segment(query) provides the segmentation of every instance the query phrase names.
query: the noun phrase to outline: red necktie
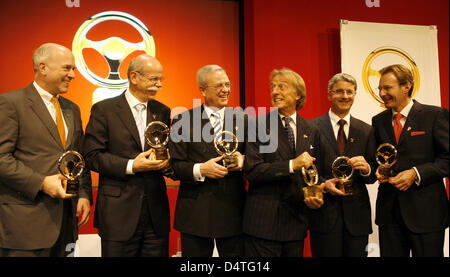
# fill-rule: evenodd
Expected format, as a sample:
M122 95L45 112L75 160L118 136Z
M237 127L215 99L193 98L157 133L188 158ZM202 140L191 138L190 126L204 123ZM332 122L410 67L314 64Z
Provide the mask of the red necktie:
M398 113L394 115L394 124L393 129L394 127L394 132L397 144L398 144L401 133L403 128L400 122L401 117L402 119L402 114L400 113Z
M344 126L346 122L345 120L341 119L338 122L339 126L340 125L337 136L337 142L339 150L341 155L345 154L344 153L346 142L346 137L344 131Z

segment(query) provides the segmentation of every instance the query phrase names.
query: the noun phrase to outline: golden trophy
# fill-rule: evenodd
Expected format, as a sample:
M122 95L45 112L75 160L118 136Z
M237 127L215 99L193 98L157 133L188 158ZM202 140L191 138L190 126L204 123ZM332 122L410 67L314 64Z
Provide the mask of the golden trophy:
M302 167L301 172L304 180L307 186L302 188L304 195L305 198L310 197L316 197L320 199L323 199L323 193L321 188L317 185L318 183L318 172L316 167L313 163L312 166L307 169L304 167Z
M67 180L67 184L65 187L66 193L71 194L78 194L79 186L79 181L78 179L81 175L85 167L85 163L83 158L81 154L76 151L67 151L59 158L58 163L58 170Z
M155 160L164 160L168 159L167 149L167 145L169 141L169 137L170 133L168 126L164 123L160 121L154 121L149 123L146 128L144 133L145 139L148 145L155 150Z
M216 150L218 154L224 156L223 161L223 165L227 168L232 168L238 166L238 162L235 153L238 147L239 142L235 134L229 131L224 130L217 135L214 140L214 145Z
M349 164L348 165L349 158L345 156L341 156L336 158L332 164L332 172L333 176L341 181L341 184L339 188L345 195L353 195L353 180L352 178L354 171L353 167Z
M379 174L380 174L388 178L388 177L392 177L396 175L393 169L392 170L393 165L397 162L397 151L395 147L391 144L387 143L382 143L378 148L376 152L376 160L379 165L378 170Z

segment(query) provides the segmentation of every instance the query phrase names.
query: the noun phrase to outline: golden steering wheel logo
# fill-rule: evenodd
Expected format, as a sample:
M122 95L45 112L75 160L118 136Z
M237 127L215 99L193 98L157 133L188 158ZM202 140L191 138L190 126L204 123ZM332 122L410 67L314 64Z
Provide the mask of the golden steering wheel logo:
M75 58L76 65L79 71L89 82L100 87L99 89L94 92L93 101L96 102L116 95L128 86L128 79L123 79L120 77L119 68L126 57L135 51L141 50L152 56L155 56L155 45L153 37L149 30L141 20L127 13L118 11L106 11L92 16L81 25L75 34L72 46L72 50ZM142 37L142 41L135 43L129 42L117 37L113 36L101 41L94 41L90 40L86 37L89 31L95 26L100 23L111 20L120 21L127 23L136 29ZM100 77L89 69L83 56L83 49L92 48L101 54L105 59L109 67L109 72L106 78Z
M375 92L370 83L371 77L375 77L379 79L381 77L379 71L372 68L372 66L378 62L376 61L380 56L388 54L393 54L408 64L413 76L414 80L414 86L413 91L411 96L412 98L419 89L420 85L420 76L418 68L415 62L409 54L405 51L401 49L396 47L389 46L387 47L380 47L372 51L366 59L363 66L362 73L362 78L364 87L367 92L371 95L374 100L384 107L384 102L378 94L378 89L379 88L375 87ZM389 64L383 63L380 69Z

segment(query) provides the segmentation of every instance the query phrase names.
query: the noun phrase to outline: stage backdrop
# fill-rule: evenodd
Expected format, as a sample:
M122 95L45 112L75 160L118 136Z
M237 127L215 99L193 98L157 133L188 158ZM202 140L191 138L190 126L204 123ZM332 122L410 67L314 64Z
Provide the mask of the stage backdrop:
M234 1L186 0L98 0L94 1L82 0L23 0L19 1L2 1L0 16L0 35L2 43L0 55L3 65L0 69L0 93L24 87L30 84L34 78L32 56L34 49L46 42L54 42L73 49L77 58L78 71L65 96L80 106L84 128L88 121L95 91L96 99L123 91L126 86L126 70L131 59L141 53L149 53L156 56L162 64L164 69L163 89L157 94L157 99L171 108L179 107L192 108L194 98L202 98L196 83L196 71L202 66L208 64L218 64L225 68L233 85L230 106L239 106L239 48L238 3ZM97 231L92 225L93 211L89 224L80 230L80 254L91 256L100 255L98 240ZM178 190L178 183L168 180L168 190L172 219ZM179 233L173 230L170 236L170 256L179 250ZM93 174L93 186L98 186L98 176ZM132 48L141 49L131 53Z

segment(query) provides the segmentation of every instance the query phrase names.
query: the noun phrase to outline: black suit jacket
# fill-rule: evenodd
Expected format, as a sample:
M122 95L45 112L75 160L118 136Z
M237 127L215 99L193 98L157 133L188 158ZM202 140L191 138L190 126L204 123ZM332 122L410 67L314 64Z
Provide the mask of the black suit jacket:
M215 149L211 134L207 140L206 136L213 133L212 125L202 105L174 117L170 145L170 150L172 165L176 175L181 179L175 211L174 228L181 232L203 237L212 237L217 238L234 236L242 233L242 215L245 196L245 184L242 172L229 172L224 178L218 179L205 178L204 182L195 181L193 175L193 168L195 163L202 163L219 156ZM233 131L239 138L238 152L245 154L245 141L247 117L244 113L225 107L224 130ZM228 122L233 122L232 128ZM238 126L237 132L235 126ZM184 130L180 128L182 125Z
M395 201L398 203L403 220L410 231L417 233L431 232L445 229L448 225L448 200L444 185L443 178L448 177L449 171L449 113L446 109L434 106L424 105L414 100L414 104L408 116L397 145L394 135L392 123L392 110L385 110L371 119L377 145L384 143L390 143L396 147L398 152L398 159L394 167L396 173L416 167L420 175L421 181L418 187L414 182L408 190L403 192L398 190L389 183L380 184L378 192L376 208L376 224L382 226L392 221L392 212Z
M377 168L371 168L371 175L366 177L361 176L358 170L354 172L353 181L354 194L350 196L334 196L328 193L324 194L324 204L320 209L311 211L310 230L323 233L331 231L341 213L339 212L341 205L343 219L347 230L354 236L368 235L372 232L371 213L370 201L367 189L365 184L371 184L376 181L374 173ZM349 124L349 132L346 145L343 156L351 158L355 156L364 156L367 162L373 165L375 145L371 131L371 126L358 119L351 116ZM322 177L328 180L333 178L331 167L333 162L340 154L328 112L324 115L310 121L317 126L321 133L321 142L320 146L321 154L321 159Z
M73 233L74 238L77 239L77 222L75 214L78 197L83 197L92 200L90 175L87 169L80 182L80 189L77 197L68 200L54 199L44 193L40 189L45 176L58 174L57 163L60 156L67 150L73 150L80 151L83 134L80 111L77 105L61 96L58 99L68 131L65 148L63 148L57 127L42 99L32 83L31 83L28 87L0 95L0 248L27 250L46 248L52 247L60 234L63 211L63 201L71 202L73 219L68 231Z
M249 186L244 215L244 232L252 236L275 241L284 241L303 240L306 234L310 209L304 204L302 188L305 184L299 172L290 175L289 168L289 161L292 157L287 134L283 126L277 110L258 118L258 139L254 142L247 142L245 169L246 176L249 181ZM320 138L318 130L308 121L297 115L297 129L296 156L306 151L312 156L320 160L319 154ZM277 144L270 153L262 153L260 147L271 145L275 140ZM268 141L264 142L265 138L261 137L261 133L269 134L273 132ZM271 126L270 117L276 118L277 127ZM317 164L320 175L320 166Z
M131 238L137 226L145 194L148 201L151 218L155 232L159 235L167 235L170 230L170 217L168 200L165 181L161 171L140 172L133 175L126 175L126 167L129 159L134 159L142 150L140 139L133 115L124 93L119 96L96 103L92 108L89 122L87 126L83 149L86 161L92 170L99 173L99 189L94 218L94 226L99 229L99 235L105 240L125 241ZM170 108L155 100L147 103L147 124L155 120L161 121L170 127Z

